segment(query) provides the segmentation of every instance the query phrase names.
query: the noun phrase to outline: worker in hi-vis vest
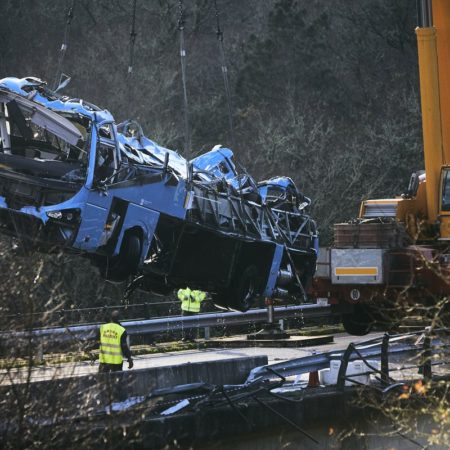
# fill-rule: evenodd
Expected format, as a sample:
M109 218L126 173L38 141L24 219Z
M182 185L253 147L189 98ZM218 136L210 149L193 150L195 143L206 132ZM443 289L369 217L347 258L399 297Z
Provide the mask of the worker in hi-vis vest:
M122 370L123 363L123 359L126 358L128 362L128 369L133 368L133 363L127 337L127 333L124 327L119 323L119 311L115 310L111 314L111 322L101 325L99 335L100 344L99 361L99 372L110 372Z
M181 302L181 308L182 316L186 316L195 315L199 313L201 308L201 304L206 297L206 293L202 291L198 290L192 290L188 288L178 290L178 298ZM194 341L195 332L196 331L192 328L185 329L183 326L182 341Z

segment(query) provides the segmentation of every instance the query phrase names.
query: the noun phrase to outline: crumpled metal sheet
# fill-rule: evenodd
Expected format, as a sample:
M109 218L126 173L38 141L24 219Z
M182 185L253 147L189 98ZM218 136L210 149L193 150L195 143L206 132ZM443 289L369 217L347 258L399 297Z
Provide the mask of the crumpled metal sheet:
M0 79L0 87L40 104L56 112L62 112L72 114L79 114L88 118L97 123L108 121L110 122L114 121L113 116L106 110L102 110L96 106L79 99L71 99L67 97L56 95L46 87L46 82L33 77L28 77L20 79L12 77Z
M299 192L290 178L286 177L275 177L257 184L253 178L247 173L239 173L235 164L233 150L218 145L208 152L188 161L176 151L160 146L145 135L137 121L127 121L118 125L116 129L116 136L120 153L132 163L159 167L163 167L167 162L167 167L180 178L186 179L190 176L188 167L192 166L192 175L195 181L210 185L213 189L221 183L225 182L229 187L231 193L238 193L251 196L251 200L261 203L269 202L268 190L276 186L281 193L274 206L278 207L284 203L292 203L294 197L296 204L292 207L301 209L309 204L310 200L305 197ZM46 82L34 77L19 78L9 77L0 80L0 87L6 95L20 96L24 105L32 106L36 103L44 107L36 117L46 121L38 123L58 135L70 143L74 143L78 136L78 131L70 129L62 130L61 125L62 121L69 122L58 113L71 114L78 114L91 120L95 126L100 126L105 123L114 123L114 117L107 111L80 99L73 99L57 94L48 88ZM48 112L47 117L43 116L42 111Z
M15 107L30 114L30 120L38 126L47 130L51 133L57 136L75 146L79 140L82 139L82 135L78 129L68 120L62 116L44 107L37 105L31 101L13 93L3 90L0 86L0 102L8 105L14 102L18 105Z

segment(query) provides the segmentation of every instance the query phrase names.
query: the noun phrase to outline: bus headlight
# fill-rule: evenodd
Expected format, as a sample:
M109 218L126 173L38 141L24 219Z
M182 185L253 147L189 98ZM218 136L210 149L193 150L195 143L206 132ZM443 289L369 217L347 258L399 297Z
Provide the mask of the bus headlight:
M80 211L79 209L67 209L69 210L55 211L49 211L46 213L49 218L57 221L61 221L67 223L75 223L79 221Z

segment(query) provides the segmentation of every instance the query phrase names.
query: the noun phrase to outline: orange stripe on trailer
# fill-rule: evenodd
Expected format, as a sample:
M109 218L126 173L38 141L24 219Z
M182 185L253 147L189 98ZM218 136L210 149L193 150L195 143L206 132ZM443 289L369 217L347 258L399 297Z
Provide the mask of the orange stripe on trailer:
M336 267L335 270L335 275L338 276L377 276L378 274L378 268L376 267Z

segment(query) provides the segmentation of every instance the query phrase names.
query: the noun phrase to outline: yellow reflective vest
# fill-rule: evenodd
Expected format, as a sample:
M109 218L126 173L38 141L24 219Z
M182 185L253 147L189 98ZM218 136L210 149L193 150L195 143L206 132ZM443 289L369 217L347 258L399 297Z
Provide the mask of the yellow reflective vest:
M114 323L108 323L100 326L100 347L99 362L106 364L122 364L123 358L121 346L121 337L125 330L125 328L118 324Z
M198 290L192 290L188 288L184 289L178 289L178 298L181 302L181 309L184 311L197 313L200 312L201 303L206 297L206 293L202 291Z

